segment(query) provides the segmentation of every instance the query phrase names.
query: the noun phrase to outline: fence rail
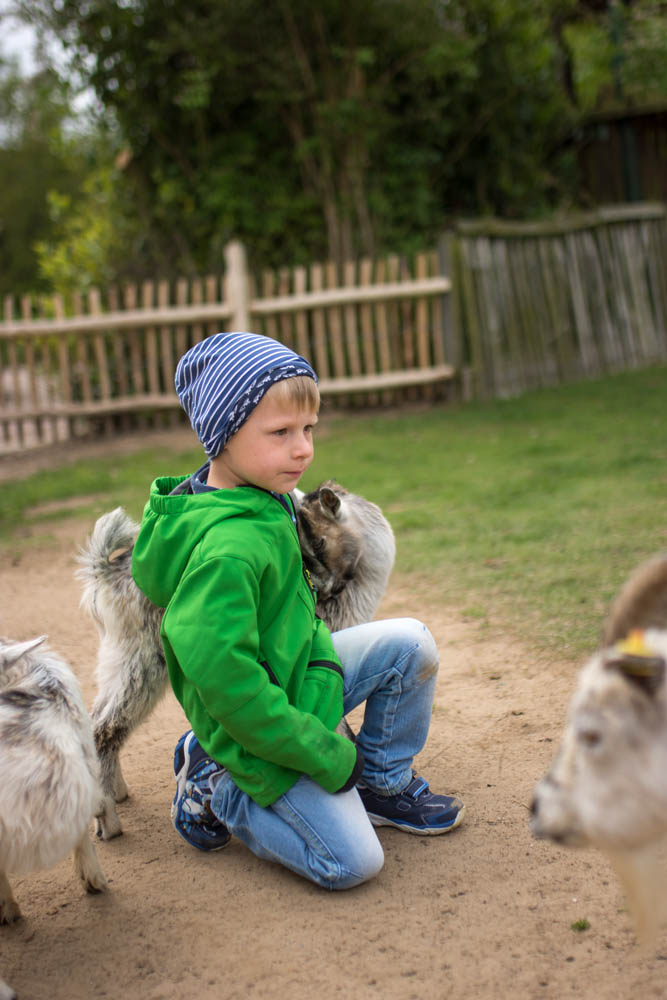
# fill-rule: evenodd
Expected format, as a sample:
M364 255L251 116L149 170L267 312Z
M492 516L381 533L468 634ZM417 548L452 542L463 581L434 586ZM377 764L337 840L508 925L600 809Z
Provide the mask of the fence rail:
M631 205L546 223L462 222L442 238L438 247L410 258L394 256L348 263L339 271L331 262L251 275L240 243L227 246L223 273L191 280L151 282L78 294L66 305L59 297L6 299L0 331L0 452L68 440L73 437L174 423L183 419L172 384L176 361L191 345L219 329L251 329L279 339L313 361L326 406L394 404L407 399L439 400L456 388L467 398L512 395L530 388L667 360L667 213L664 205Z
M69 304L69 311L58 296L43 302L25 298L18 305L8 298L0 331L1 390L0 451L60 441L94 432L160 425L183 419L172 382L176 361L192 344L218 329L250 329L276 337L314 361L320 377L320 391L333 407L359 403L396 402L406 397L434 398L455 373L445 360L442 330L443 298L451 293L450 278L440 275L437 252L417 254L413 261L395 257L346 265L342 275L329 264L249 275L242 246L234 242L227 247L224 274L192 281L149 283L101 293L95 290Z

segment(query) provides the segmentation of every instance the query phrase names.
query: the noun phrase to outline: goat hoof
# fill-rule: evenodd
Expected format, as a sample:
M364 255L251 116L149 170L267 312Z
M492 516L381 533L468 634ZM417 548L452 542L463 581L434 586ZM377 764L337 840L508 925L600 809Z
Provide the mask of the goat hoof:
M14 923L22 918L21 909L14 899L6 900L0 905L0 924L10 924Z
M0 1000L17 1000L17 995L15 992L4 980L0 979Z
M96 834L97 838L106 841L110 840L123 834L122 826L117 816L112 817L106 816L96 818L95 823Z
M87 893L92 895L101 893L106 891L108 887L108 883L104 875L100 872L100 874L84 879L84 887Z

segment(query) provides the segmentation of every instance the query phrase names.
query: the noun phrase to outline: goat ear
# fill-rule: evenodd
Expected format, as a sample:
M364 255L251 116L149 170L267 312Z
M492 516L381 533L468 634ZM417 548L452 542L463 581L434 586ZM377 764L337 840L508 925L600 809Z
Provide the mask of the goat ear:
M664 682L665 676L665 659L661 656L648 653L638 653L624 650L622 642L605 660L605 668L619 671L626 679L640 688L649 696L654 696Z
M6 664L10 665L14 663L27 653L38 647L47 639L47 635L43 635L39 637L19 643L13 643L5 648L2 654Z
M322 486L319 491L319 497L322 507L330 514L334 517L336 517L341 507L341 501L338 495L330 488L326 486Z
M604 646L610 646L627 636L630 631L652 628L664 629L667 622L667 553L661 553L640 565L630 576L612 603L603 631L602 642Z
M108 561L111 563L115 562L123 556L132 551L133 546L124 546L116 549L112 551L108 557Z

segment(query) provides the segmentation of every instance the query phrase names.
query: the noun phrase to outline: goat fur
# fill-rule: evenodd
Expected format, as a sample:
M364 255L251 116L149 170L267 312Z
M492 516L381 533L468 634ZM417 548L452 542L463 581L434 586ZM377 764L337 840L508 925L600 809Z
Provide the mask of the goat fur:
M667 621L667 552L647 560L629 578L612 603L603 631L603 643L582 668L571 702L559 752L545 776L535 786L532 810L533 834L570 846L594 846L608 855L628 898L641 940L653 937L662 918L662 897L666 896L664 880L658 873L658 858L667 830Z
M98 762L90 718L85 708L78 682L68 664L45 645L46 635L23 643L0 637L0 858L0 924L12 923L20 918L21 912L8 880L8 874L23 874L53 866L73 850L75 871L87 892L103 892L107 884L89 834L89 826L101 803ZM8 1000L16 994L0 979L0 1000Z

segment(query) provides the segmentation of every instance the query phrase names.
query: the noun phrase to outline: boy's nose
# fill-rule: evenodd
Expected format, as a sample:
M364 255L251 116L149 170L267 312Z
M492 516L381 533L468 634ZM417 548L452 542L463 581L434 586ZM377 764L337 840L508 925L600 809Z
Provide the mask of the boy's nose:
M306 434L299 434L294 442L293 453L296 456L307 456L311 454L313 450L312 440Z

